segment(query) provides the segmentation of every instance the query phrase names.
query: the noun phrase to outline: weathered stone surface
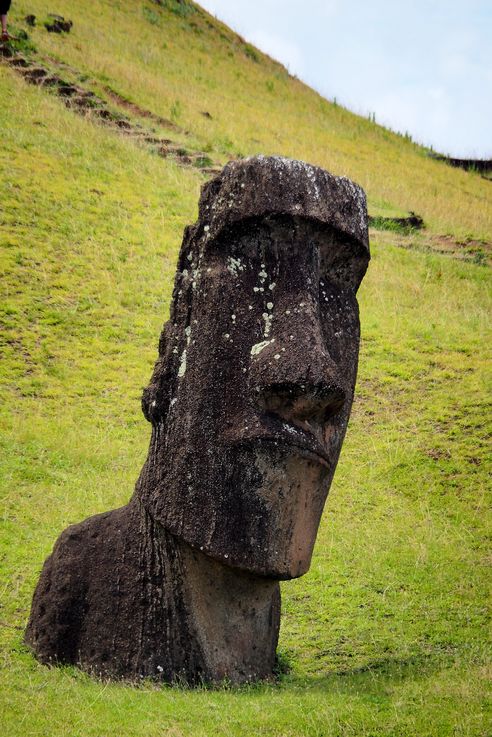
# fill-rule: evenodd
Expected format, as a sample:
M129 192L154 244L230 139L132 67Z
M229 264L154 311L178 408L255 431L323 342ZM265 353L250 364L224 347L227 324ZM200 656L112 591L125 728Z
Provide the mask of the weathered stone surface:
M259 157L229 164L202 192L198 222L186 230L179 260L169 322L163 327L155 369L141 403L152 428L149 454L128 506L90 519L63 532L45 565L34 598L26 639L42 662L78 662L84 669L114 677L138 678L145 675L166 680L243 682L273 675L280 612L279 580L300 576L308 570L322 510L338 459L352 403L357 368L359 328L356 292L369 260L365 198L359 186L298 161Z
M35 594L26 639L40 660L48 664L73 663L96 675L134 680L149 677L167 681L183 681L191 685L227 677L236 683L270 676L274 663L280 607L279 582L265 579L258 581L248 574L241 574L205 558L155 524L136 498L126 506L88 519L65 530L58 540L52 554L45 563Z

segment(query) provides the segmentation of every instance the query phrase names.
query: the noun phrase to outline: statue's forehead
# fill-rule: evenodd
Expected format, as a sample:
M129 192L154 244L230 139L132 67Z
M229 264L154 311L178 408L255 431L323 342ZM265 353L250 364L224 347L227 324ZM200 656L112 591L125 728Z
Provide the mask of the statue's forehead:
M239 221L219 232L215 238L202 238L201 249L203 255L210 253L226 258L233 251L243 250L254 256L271 252L281 258L283 254L300 253L312 253L313 249L325 250L331 248L337 248L343 244L347 245L347 257L360 255L361 249L360 244L332 227L314 219L279 214L256 218L249 218Z
M267 272L279 274L283 271L300 273L304 272L307 276L331 278L356 291L368 264L368 253L360 243L331 227L314 219L285 216L268 216L260 219L241 221L221 232L217 238L201 241L202 251L198 259L203 266L218 262L226 266L236 279L246 278L250 267L263 269Z
M367 214L365 194L360 187L344 177L336 177L317 167L301 162L278 157L257 157L230 163L219 176L204 187L200 202L197 232L206 239L217 239L225 232L244 222L252 222L271 217L299 219L309 221L326 227L357 243L369 256Z

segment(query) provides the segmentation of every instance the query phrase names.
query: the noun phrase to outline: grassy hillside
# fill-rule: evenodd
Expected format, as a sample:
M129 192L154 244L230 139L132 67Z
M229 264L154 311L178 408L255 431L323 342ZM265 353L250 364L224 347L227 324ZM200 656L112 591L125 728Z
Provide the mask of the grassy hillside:
M273 737L410 737L486 737L491 733L487 582L490 522L487 505L490 366L490 270L469 251L468 236L485 249L492 239L492 191L490 182L430 160L418 146L326 102L201 11L189 12L173 0L162 8L153 2L86 2L17 1L14 15L60 13L75 21L71 34L58 37L37 26L32 33L38 59L110 99L108 89L175 124L168 134L221 162L238 153L275 152L303 158L353 177L367 188L373 213L419 212L429 227L421 234L372 231L373 259L360 293L363 337L357 399L342 456L320 531L311 570L304 578L284 584L280 654L289 670L278 683L239 689L198 690L99 683L70 668L51 670L39 665L21 644L32 592L43 561L59 532L68 524L126 502L146 453L149 429L140 411L140 392L150 376L160 327L166 318L183 225L194 220L202 173L158 156L136 140L69 111L56 96L26 84L12 68L0 66L1 183L0 420L1 565L0 672L2 734L71 737L197 737L258 734ZM134 119L162 133L166 128L133 112Z
M56 8L46 0L17 0L14 16L20 19L33 12L41 22L50 10L73 20L75 25L69 35L48 34L40 24L30 32L40 53L69 65L75 73L85 77L101 92L107 86L146 109L176 122L200 141L202 147L225 160L237 154L278 153L309 161L352 177L367 190L371 208L378 210L395 209L418 212L435 232L491 240L492 210L489 186L477 175L459 171L451 174L445 164L428 159L423 148L327 101L288 74L282 66L261 54L188 0L142 0L132 3L98 0L76 4L71 0L57 0Z

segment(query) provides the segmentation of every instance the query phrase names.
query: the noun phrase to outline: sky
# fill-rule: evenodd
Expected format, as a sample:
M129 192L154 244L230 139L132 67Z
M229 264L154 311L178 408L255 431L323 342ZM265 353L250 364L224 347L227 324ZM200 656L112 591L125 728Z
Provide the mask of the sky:
M199 4L229 25L247 40L285 65L290 71L329 99L334 99L362 116L375 113L376 121L402 133L409 132L416 141L455 157L492 158L492 0L198 0Z

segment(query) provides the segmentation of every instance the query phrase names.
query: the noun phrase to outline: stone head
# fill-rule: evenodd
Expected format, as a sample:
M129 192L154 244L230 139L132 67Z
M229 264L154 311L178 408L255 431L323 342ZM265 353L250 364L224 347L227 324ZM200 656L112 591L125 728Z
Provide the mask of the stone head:
M178 263L169 322L164 326L159 345L159 355L149 387L144 391L143 410L153 429L149 453L136 492L155 521L196 549L225 564L263 576L284 579L300 576L308 570L323 507L340 453L353 398L359 348L359 320L356 293L369 261L365 196L358 185L301 162L275 157L258 157L230 164L202 190L197 224L186 229Z

